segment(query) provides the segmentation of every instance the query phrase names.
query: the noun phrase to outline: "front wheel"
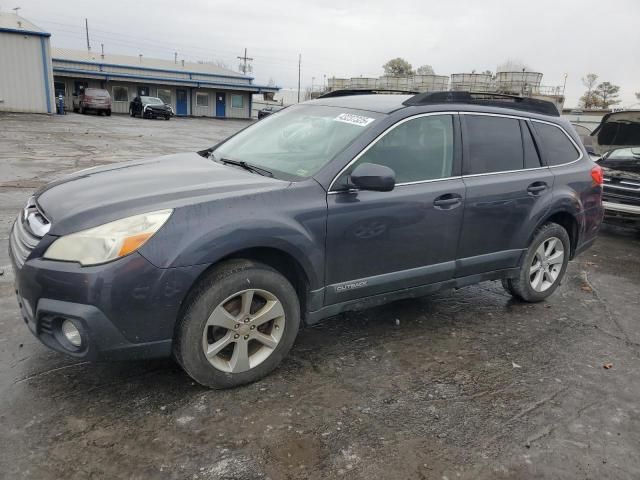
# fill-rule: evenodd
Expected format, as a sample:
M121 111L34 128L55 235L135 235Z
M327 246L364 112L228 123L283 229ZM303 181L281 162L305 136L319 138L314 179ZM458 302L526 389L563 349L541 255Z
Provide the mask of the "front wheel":
M567 231L561 226L555 223L547 223L538 229L530 245L517 278L505 279L502 282L504 288L515 297L526 302L539 302L547 298L556 290L565 274L570 255L570 241Z
M300 318L300 308L296 291L286 278L269 266L248 260L231 260L219 265L198 286L176 328L176 336L174 342L174 356L188 374L200 384L213 388L230 388L255 381L265 376L276 368L292 347L299 328Z

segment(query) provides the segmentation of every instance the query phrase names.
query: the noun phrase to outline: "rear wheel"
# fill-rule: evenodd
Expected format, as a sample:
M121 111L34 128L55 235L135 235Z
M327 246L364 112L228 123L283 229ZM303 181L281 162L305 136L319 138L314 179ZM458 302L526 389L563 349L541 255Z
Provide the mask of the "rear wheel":
M515 297L526 302L539 302L547 298L556 290L565 274L570 254L570 239L565 229L560 225L553 223L549 223L542 226L536 233L530 245L517 278L503 280L502 283L504 288Z
M109 110L106 110L105 114L107 115L105 116L111 116L111 109L107 109Z
M214 388L228 388L256 381L271 372L287 354L293 344L299 328L300 310L298 298L293 287L284 276L266 265L247 260L232 260L219 265L197 288L182 318L177 325L174 346L174 355L187 373L200 384Z
M81 105L79 111L80 114L85 114L86 112L85 107Z

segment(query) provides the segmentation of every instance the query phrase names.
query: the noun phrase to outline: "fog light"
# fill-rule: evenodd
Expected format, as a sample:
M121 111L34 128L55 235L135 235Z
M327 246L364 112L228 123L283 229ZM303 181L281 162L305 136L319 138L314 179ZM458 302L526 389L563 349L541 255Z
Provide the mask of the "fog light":
M62 332L64 336L72 345L76 347L80 347L82 342L80 332L73 322L69 320L64 320L61 327Z

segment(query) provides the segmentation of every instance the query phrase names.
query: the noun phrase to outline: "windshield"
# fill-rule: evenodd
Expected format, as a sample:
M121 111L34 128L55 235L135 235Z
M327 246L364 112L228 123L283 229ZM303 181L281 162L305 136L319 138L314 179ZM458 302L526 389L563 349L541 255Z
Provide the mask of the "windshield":
M318 171L383 115L372 112L333 107L306 105L298 105L284 109L261 120L225 142L213 151L213 155L216 160L226 159L245 162L270 170L276 177L281 176L294 180L312 176Z
M611 151L605 154L598 162L601 166L618 170L640 173L640 148L619 148Z
M156 97L141 96L141 100L143 103L152 105L157 104L164 104L164 102L160 99Z

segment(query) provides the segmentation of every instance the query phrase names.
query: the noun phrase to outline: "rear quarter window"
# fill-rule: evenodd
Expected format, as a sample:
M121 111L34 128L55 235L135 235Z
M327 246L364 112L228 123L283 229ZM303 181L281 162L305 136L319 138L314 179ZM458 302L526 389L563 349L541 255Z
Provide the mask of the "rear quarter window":
M520 170L524 168L523 140L519 120L511 118L494 116L469 114L463 116L465 128L465 153L463 173L467 175Z
M539 148L543 158L549 166L560 165L572 162L576 160L580 157L580 153L568 137L561 128L548 124L535 121L532 122L538 138Z

